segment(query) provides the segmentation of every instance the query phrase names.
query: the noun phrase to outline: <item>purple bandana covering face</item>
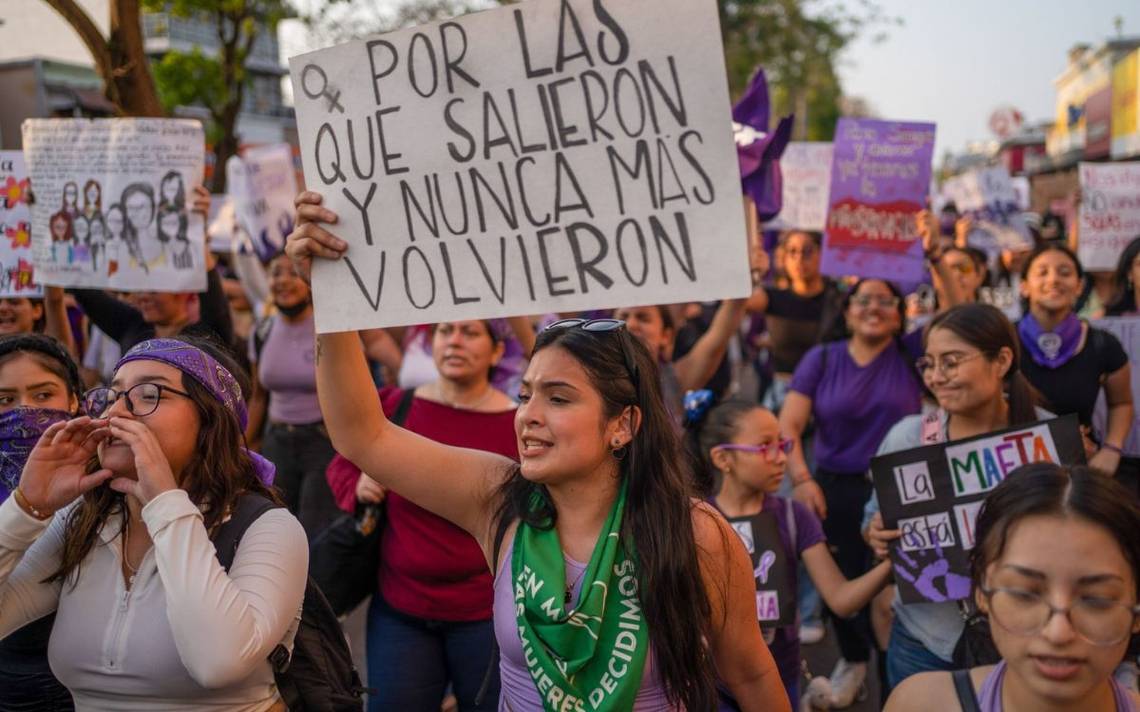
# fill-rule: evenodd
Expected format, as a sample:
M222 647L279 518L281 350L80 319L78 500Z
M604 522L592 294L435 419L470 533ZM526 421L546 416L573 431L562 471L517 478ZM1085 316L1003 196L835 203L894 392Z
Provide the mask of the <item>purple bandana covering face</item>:
M31 451L46 429L55 423L68 420L74 416L66 411L39 408L19 407L0 414L0 502L4 501L18 485L24 465Z
M159 338L145 341L132 348L115 366L115 372L126 363L142 360L156 361L167 364L188 375L205 388L235 416L243 430L248 422L248 411L238 383L229 370L204 351L180 340ZM258 476L266 485L271 485L275 477L275 466L259 454L248 451Z
M1082 322L1075 314L1070 313L1053 331L1045 331L1032 314L1026 314L1018 323L1018 330L1023 346L1035 362L1045 368L1055 369L1065 364L1077 353L1082 333Z

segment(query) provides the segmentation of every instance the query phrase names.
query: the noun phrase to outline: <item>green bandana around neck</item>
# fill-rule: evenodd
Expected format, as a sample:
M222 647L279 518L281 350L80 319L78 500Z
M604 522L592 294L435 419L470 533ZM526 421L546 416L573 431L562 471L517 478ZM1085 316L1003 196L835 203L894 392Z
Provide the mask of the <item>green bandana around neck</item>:
M520 522L515 539L511 564L518 628L527 668L539 691L546 712L618 711L631 709L641 683L649 642L647 628L639 597L634 553L619 537L626 499L627 485L623 482L583 575L577 607L565 611L565 563L556 528L539 529Z

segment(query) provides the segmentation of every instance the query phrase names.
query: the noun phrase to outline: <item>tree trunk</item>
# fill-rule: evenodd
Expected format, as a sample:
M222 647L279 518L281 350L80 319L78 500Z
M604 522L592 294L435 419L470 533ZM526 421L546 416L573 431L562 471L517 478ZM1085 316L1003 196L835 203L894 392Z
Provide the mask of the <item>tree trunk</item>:
M138 0L110 0L110 38L105 38L87 12L74 0L44 0L47 4L57 11L78 34L93 58L96 70L104 83L105 96L115 105L119 115L160 117L165 115L158 98L157 91L145 53L141 27L141 14Z
M138 0L111 0L111 17L109 47L114 69L111 77L105 77L108 98L118 106L122 115L137 117L161 117L166 115L161 105L145 49L141 26L141 14Z
M241 105L241 91L235 101L228 102L219 115L215 115L214 119L218 126L221 137L214 148L215 160L214 169L210 189L212 193L219 194L226 192L226 164L229 158L238 154L239 142L236 132L236 124Z

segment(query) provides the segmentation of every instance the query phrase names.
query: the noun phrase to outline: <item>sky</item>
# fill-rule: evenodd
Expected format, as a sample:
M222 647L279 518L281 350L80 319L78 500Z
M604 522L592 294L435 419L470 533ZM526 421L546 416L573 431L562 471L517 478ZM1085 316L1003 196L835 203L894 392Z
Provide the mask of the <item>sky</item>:
M991 112L1000 105L1012 105L1031 123L1052 119L1055 113L1054 79L1066 68L1068 49L1079 42L1096 46L1114 34L1114 17L1123 17L1123 35L1140 35L1140 1L1131 0L875 0L887 16L901 18L902 26L883 26L888 36L876 44L868 37L857 39L844 53L839 71L846 94L865 98L880 117L899 120L921 120L937 122L936 163L946 151L963 152L968 142L993 139L987 124ZM309 49L305 31L287 22L282 29L282 54L287 57ZM395 5L397 0L375 0L375 8ZM859 0L846 0L849 6L857 7Z
M1115 34L1114 17L1123 17L1123 35L1140 35L1140 2L1132 0L877 0L887 15L902 18L903 26L886 28L889 36L879 44L860 38L848 48L839 72L846 94L865 98L882 118L937 122L936 162L947 149L960 154L969 142L994 138L987 126L990 113L1000 105L1013 105L1032 123L1049 120L1056 114L1054 80L1066 67L1068 49L1079 42L1096 46Z

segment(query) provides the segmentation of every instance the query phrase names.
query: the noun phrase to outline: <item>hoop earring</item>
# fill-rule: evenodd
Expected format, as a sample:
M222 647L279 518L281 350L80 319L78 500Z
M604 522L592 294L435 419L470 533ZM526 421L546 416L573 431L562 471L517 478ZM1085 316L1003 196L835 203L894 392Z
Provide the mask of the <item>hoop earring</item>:
M615 459L619 461L623 460L627 456L628 452L628 446L623 445L619 447L612 450L612 454Z

